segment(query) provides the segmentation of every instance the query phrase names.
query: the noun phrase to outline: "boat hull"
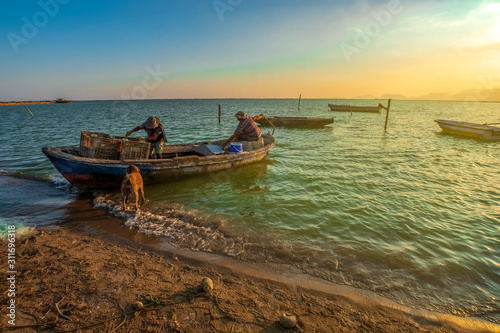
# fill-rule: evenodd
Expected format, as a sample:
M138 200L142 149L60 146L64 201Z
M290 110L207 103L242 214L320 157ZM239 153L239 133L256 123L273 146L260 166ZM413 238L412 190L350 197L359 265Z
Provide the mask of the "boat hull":
M377 113L381 113L382 108L381 105L375 107L361 106L340 105L338 105L328 104L329 107L331 111L352 112L366 112Z
M207 156L183 156L154 160L129 160L125 161L113 160L101 160L76 156L68 152L78 148L70 147L42 148L42 152L46 155L62 176L75 186L92 188L103 187L120 187L128 165L133 164L139 168L145 184L152 184L170 181L184 177L206 174L257 162L264 158L275 143L274 137L269 135L265 139L265 146L256 150L233 154L227 154Z
M462 136L479 139L488 140L500 140L500 127L495 126L472 123L437 119L439 120L435 120L443 131L444 133Z
M270 122L277 127L323 127L330 124L334 123L334 118L326 118L304 117L270 117L262 118L255 121L263 126L272 126L268 123Z

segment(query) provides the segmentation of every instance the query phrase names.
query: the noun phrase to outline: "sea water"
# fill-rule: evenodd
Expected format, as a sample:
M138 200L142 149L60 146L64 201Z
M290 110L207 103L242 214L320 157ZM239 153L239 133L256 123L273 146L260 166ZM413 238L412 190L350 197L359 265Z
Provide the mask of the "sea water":
M434 119L460 120L479 123L500 121L500 103L486 103L421 101L392 101L386 132L385 114L330 112L327 103L375 106L388 101L354 100L302 99L299 111L295 99L199 100L92 101L63 104L29 105L33 118L24 106L0 106L0 169L7 174L16 173L51 181L27 188L3 179L1 198L9 204L0 209L0 224L21 223L27 226L65 221L52 207L57 202L64 204L79 195L59 174L40 150L45 146L78 145L82 129L122 136L151 115L159 117L166 130L169 144L224 139L232 134L237 124L234 114L243 109L248 115L334 117L335 124L319 129L275 129L276 145L262 162L234 169L145 187L148 202L139 215L121 212L118 189L94 192L94 206L123 218L123 225L141 233L161 235L177 247L223 254L245 261L285 263L301 268L304 272L335 282L371 290L405 305L465 316L474 316L500 323L500 143L443 135ZM40 214L12 213L32 210L34 205ZM218 123L218 104L222 106L222 122ZM261 127L264 133L274 129Z

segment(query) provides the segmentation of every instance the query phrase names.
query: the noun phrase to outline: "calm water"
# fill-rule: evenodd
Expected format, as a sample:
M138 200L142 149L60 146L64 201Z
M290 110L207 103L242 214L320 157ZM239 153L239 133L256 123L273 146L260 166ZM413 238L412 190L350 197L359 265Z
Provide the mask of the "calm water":
M32 189L18 188L11 182L4 183L2 199L21 202L26 196L36 197L47 213L41 217L22 222L27 224L58 223L61 219L50 210L55 200L72 200L75 194L40 151L43 146L78 145L81 129L120 135L143 122L150 115L158 115L167 130L169 143L192 142L229 137L236 126L235 111L244 110L250 115L303 116L335 117L335 125L324 129L276 129L277 144L265 161L229 171L145 187L148 203L143 212L133 217L119 210L117 190L95 193L95 205L123 217L124 224L141 232L166 236L175 246L225 254L247 261L290 263L307 272L340 283L368 289L407 305L461 315L481 317L500 323L500 142L486 142L443 135L434 120L438 118L476 122L500 122L500 103L393 101L387 131L383 130L386 114L328 112L327 104L376 105L378 101L301 100L301 112L297 112L297 100L182 100L91 102L28 106L35 116L31 116L24 106L0 106L0 169L51 180ZM19 222L20 217L0 210L3 223ZM217 122L218 104L222 104L222 125Z

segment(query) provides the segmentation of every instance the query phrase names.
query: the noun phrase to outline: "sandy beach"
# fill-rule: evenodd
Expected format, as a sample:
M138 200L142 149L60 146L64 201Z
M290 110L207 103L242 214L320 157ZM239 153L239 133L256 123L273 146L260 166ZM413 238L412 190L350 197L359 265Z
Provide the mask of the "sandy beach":
M14 298L7 292L12 281L5 283L1 301L5 305L15 298L15 327L9 321L9 316L2 315L1 331L23 332L283 332L499 332L498 326L486 322L406 308L363 291L353 292L352 288L309 279L282 267L259 267L214 255L177 250L153 237L139 235L123 228L123 235L106 233L106 225L117 223L102 210L94 209L93 217L87 212L78 215L78 209L74 209L73 222L60 227L36 228L26 235L15 239L16 267ZM279 323L283 313L295 315L298 322L294 328L286 329ZM199 287L204 276L213 280L213 290L207 293ZM7 259L8 238L0 242L0 256Z

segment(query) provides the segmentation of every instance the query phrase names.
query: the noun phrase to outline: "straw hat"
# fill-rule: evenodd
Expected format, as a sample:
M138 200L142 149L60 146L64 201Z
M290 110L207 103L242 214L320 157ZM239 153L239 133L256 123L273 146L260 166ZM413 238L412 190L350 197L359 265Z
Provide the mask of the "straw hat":
M159 119L157 117L151 116L150 115L144 124L144 127L149 129L153 129L157 127L160 123Z
M235 116L238 120L243 120L247 118L247 115L244 113L246 112L240 111L236 113Z

